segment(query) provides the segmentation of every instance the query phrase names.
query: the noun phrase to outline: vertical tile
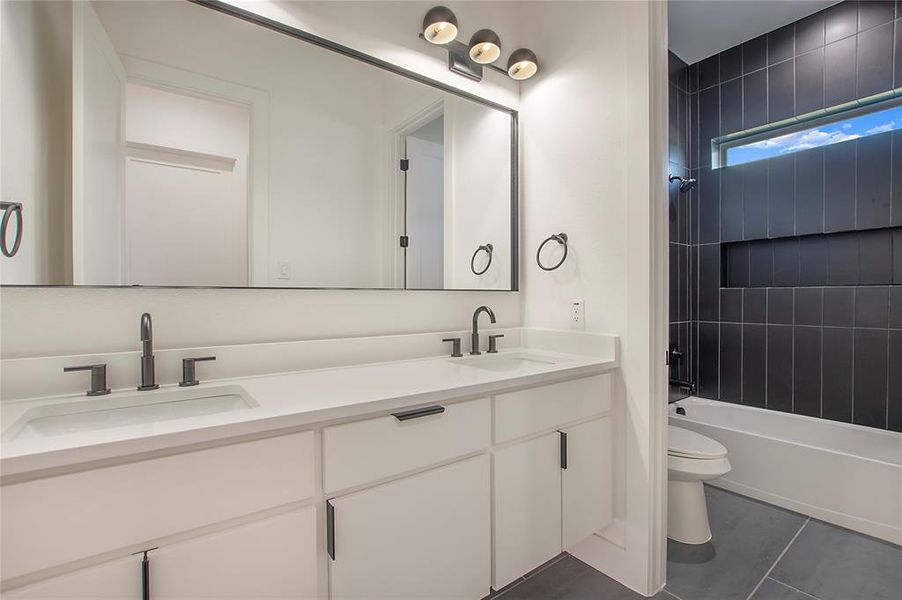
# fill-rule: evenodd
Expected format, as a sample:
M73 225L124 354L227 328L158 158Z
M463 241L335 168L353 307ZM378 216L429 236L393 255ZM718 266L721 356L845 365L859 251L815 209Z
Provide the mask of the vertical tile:
M893 231L893 284L898 285L902 285L902 230L897 229Z
M720 400L738 403L742 401L742 326L737 324L730 324L722 323L720 329Z
M703 243L720 242L720 181L722 169L703 168L699 170L699 183L697 188L699 201L698 216L699 229L698 242Z
M894 286L890 288L890 304L889 327L895 329L902 329L902 286Z
M823 323L826 326L837 327L852 327L854 323L854 288L824 288L823 299Z
M800 258L800 286L819 286L828 284L827 267L827 242L823 236L808 236L800 238L799 248Z
M800 285L800 246L798 238L787 238L781 239L773 240L773 285L779 287L794 287Z
M887 415L888 419L887 428L894 431L902 431L902 369L895 366L902 364L902 331L889 331L888 364L892 366L889 370L888 381Z
M679 302L678 319L681 321L689 321L689 313L688 275L689 261L689 247L685 245L678 246L679 275L678 288Z
M767 48L768 64L771 65L787 60L795 55L795 24L789 24L767 34Z
M689 324L684 322L678 325L678 348L683 352L683 357L678 361L677 368L677 377L684 381L689 381L689 361L690 357L689 334Z
M721 322L727 322L742 323L742 296L743 290L739 288L729 289L724 288L720 292L720 318Z
M854 334L854 380L853 423L882 428L886 428L887 392L887 360L888 332L883 330L855 329Z
M732 241L741 240L743 235L743 200L746 165L736 165L738 166L726 167L718 170L721 177L720 236L723 241Z
M747 288L743 290L743 323L766 323L767 319L767 290L762 288Z
M859 246L857 233L839 233L827 237L828 255L828 282L830 286L859 285Z
M822 326L822 312L823 292L822 288L814 287L809 288L796 288L794 291L794 325Z
M668 50L668 64L669 82L684 91L688 91L688 65L672 52Z
M689 243L694 245L699 243L699 198L701 183L701 178L699 170L690 170L690 177L697 180L697 186L689 192Z
M851 37L828 44L825 48L825 105L829 107L845 103L857 99L856 54L856 37Z
M742 75L742 49L741 45L737 45L720 53L719 63L720 79L721 83L732 80Z
M848 141L824 147L825 170L824 199L825 205L824 232L853 230L855 226L855 186L856 164L856 141Z
M822 332L823 338L823 348L827 350L822 353L822 414L823 418L846 422L852 422L852 360L853 355L852 344L852 329L825 327Z
M699 119L698 164L702 167L711 166L711 139L719 136L719 87L712 87L699 93L698 103Z
M889 288L880 286L870 286L855 288L855 327L862 328L879 328L884 329L888 327L889 298Z
M826 39L827 43L855 34L858 29L858 3L848 1L837 4L826 9L826 17L825 21Z
M767 72L764 70L754 72L743 77L743 128L748 128L755 127L766 124L767 120Z
M768 159L768 237L792 236L795 229L795 153Z
M793 411L798 414L819 417L821 410L821 343L822 329L818 327L794 327L793 397Z
M767 63L767 36L763 35L742 44L743 64L743 73L747 74L765 67Z
M732 244L725 247L726 257L726 279L727 283L726 287L747 287L749 284L749 249L748 244Z
M679 302L679 260L678 245L674 243L669 243L668 249L669 271L668 291L669 299L668 303L669 315L669 321L674 322L678 320Z
M742 130L742 79L735 79L721 85L720 90L721 112L721 131L724 135Z
M674 242L678 242L678 229L679 225L678 218L678 207L679 185L678 181L668 182L668 221L669 241ZM675 165L671 163L670 166L672 175L683 175L681 170L674 173Z
M790 288L771 288L767 290L767 323L789 325L793 324L794 307L794 290Z
M695 169L699 168L699 128L698 124L699 118L698 93L692 93L689 98L689 129L690 133L689 138L689 149L688 164L690 168ZM710 164L710 155L708 160Z
M891 176L891 188L892 192L891 201L891 224L894 226L902 226L902 130L897 130L892 133L892 153ZM902 80L899 85L902 86Z
M855 142L858 144L856 209L857 219L856 228L863 229L885 227L890 225L890 201L891 157L892 135L888 133L863 137Z
M767 121L772 124L794 116L795 112L795 83L794 60L787 60L767 68L768 78L767 90L768 106L768 112Z
M766 327L762 325L743 325L742 340L742 404L760 407L766 407L767 356L766 337Z
M743 165L745 169L743 183L743 239L750 240L766 238L767 234L768 177L768 161L757 161Z
M701 397L715 399L720 398L719 385L719 323L698 323L698 392Z
M894 87L902 87L902 24L898 19L894 24Z
M879 25L893 20L894 16L894 9L893 2L882 0L861 0L859 3L859 31L863 31Z
M801 54L824 45L825 41L824 16L824 11L821 11L795 22L796 53Z
M857 83L858 98L863 98L892 89L893 85L893 55L894 25L891 21L864 32L858 35L857 61L858 79Z
M690 206L692 191L678 194L677 207L678 217L677 242L683 244L690 244ZM686 177L690 176L687 170Z
M860 285L887 285L892 283L892 232L888 230L874 230L865 232L859 233L860 271Z
M688 67L688 90L690 93L694 93L698 91L698 63L694 63Z
M800 235L824 232L824 148L816 148L796 154L796 176L795 181L796 191L795 200L796 211L795 220L796 234Z
M795 63L795 77L796 97L795 102L796 106L795 115L803 115L824 108L824 48L818 48L796 58Z
M699 255L699 246L692 246L690 250L690 316L691 320L698 320L698 303L699 281L698 275Z
M749 245L749 285L753 287L767 287L773 285L773 249L772 244L768 241L763 241L754 243Z
M789 326L769 325L767 329L767 341L766 408L788 412L792 412L793 408L793 328Z
M719 55L715 55L708 58L704 59L698 63L698 84L699 90L704 90L719 83Z
M699 295L698 300L699 320L710 321L717 321L719 317L719 294L721 269L720 246L713 244L699 247Z

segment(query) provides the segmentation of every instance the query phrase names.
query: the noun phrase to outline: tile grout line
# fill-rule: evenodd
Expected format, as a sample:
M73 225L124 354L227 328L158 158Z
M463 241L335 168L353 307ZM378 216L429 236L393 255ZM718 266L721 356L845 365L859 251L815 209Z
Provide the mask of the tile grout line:
M666 587L661 590L666 594L676 599L677 600L683 600L680 597L667 590Z
M775 582L799 593L809 598L816 600L820 600L819 598L783 582L771 577L767 577Z
M751 600L762 584L770 575L770 574L789 549L793 544L810 521L810 517L808 517L783 550L762 578L748 596L745 600Z
M505 589L491 598L494 600L506 594L526 581L544 571L550 567L567 558L568 554L563 552L556 557L548 561L544 564L523 576L520 577L512 582L513 585L508 584Z

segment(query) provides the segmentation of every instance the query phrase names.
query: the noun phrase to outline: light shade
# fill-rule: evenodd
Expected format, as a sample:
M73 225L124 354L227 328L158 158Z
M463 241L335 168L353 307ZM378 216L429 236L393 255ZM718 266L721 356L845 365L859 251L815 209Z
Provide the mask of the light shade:
M500 57L501 53L501 43L500 38L495 32L490 29L481 29L474 34L471 38L469 46L469 56L475 63L484 64L492 63Z
M424 17L423 26L423 33L425 40L436 45L446 44L452 41L456 38L458 31L458 22L456 17L452 11L448 8L443 6L436 6L429 10Z
M510 77L516 80L524 80L529 78L536 74L538 67L537 57L534 52L526 48L521 48L514 51L510 56L508 62L508 73Z

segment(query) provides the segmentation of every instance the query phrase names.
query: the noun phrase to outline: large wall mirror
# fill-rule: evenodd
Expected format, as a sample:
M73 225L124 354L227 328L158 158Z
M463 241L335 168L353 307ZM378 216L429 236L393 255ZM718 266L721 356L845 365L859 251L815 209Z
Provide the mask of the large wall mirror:
M214 2L112 1L90 2L2 1L0 108L2 112L2 201L22 203L24 220L21 248L13 258L0 257L0 282L6 285L80 285L435 289L517 289L516 112L473 97L343 48Z

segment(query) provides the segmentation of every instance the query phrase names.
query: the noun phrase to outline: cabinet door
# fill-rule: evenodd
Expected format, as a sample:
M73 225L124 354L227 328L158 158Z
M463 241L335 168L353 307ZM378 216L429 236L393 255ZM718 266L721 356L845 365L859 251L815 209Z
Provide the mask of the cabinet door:
M553 433L499 450L494 455L494 564L493 588L499 589L560 553L561 549L561 490L560 433Z
M446 598L479 600L488 594L490 582L490 476L488 457L483 455L329 501L334 509L334 560L330 561L331 597L335 599L412 598Z
M141 571L140 556L129 556L112 561L83 569L28 585L3 592L3 598L18 598L34 600L66 600L70 599L87 600L141 600Z
M608 525L612 518L612 472L613 468L610 417L604 417L566 429L567 468L562 470L562 545L565 550Z

